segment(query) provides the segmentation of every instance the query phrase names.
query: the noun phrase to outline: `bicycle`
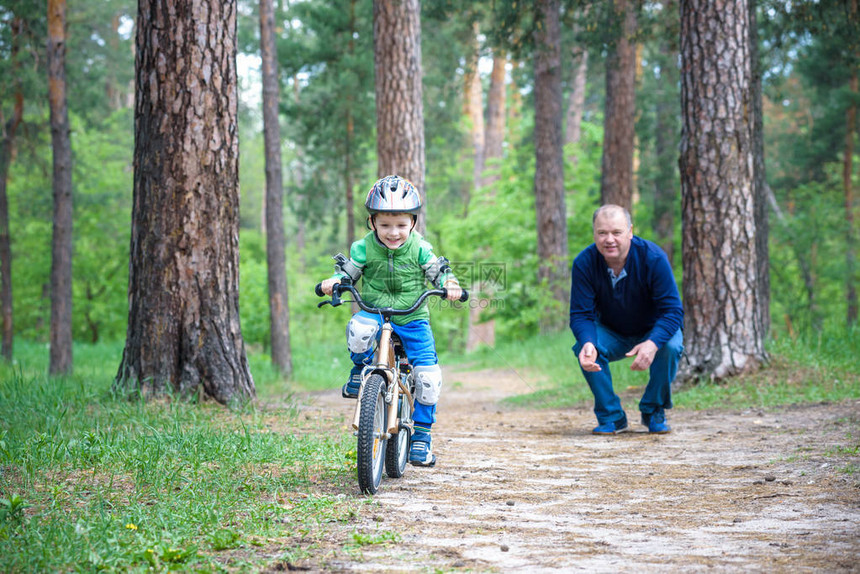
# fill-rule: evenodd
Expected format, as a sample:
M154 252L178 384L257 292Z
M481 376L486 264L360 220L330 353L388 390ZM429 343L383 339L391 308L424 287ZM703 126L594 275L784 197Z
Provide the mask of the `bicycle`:
M423 292L408 309L383 308L371 307L365 303L348 277L333 286L331 299L318 304L318 308L328 305L336 307L345 302L355 302L361 310L382 316L383 321L373 363L364 367L361 376L361 384L352 423L357 439L357 477L361 493L375 495L381 482L383 467L390 478L401 478L405 472L412 435L414 431L412 418L415 386L412 370L399 337L394 332L390 319L395 316L403 316L413 313L431 296L448 297L446 288L430 290ZM340 296L344 292L352 293L353 301L343 301ZM468 299L468 292L464 289L459 301L464 302ZM322 298L321 283L315 286L315 293Z

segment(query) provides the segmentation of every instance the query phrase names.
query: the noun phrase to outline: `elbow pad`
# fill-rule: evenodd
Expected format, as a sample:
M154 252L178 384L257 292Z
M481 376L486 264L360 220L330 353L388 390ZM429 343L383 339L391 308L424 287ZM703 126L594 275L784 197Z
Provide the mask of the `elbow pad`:
M436 257L423 267L426 279L435 286L439 287L439 279L444 275L452 272L448 259L444 257Z
M344 255L339 253L334 257L335 261L335 272L350 277L353 283L357 282L363 272L364 265L359 265L351 259L347 259Z

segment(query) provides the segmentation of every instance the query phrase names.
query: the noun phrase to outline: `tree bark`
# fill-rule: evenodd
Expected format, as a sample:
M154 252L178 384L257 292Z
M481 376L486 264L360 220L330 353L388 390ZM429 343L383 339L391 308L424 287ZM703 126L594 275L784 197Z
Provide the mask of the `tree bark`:
M345 94L346 102L346 111L345 161L344 170L345 196L347 209L347 227L346 242L348 250L355 240L355 212L352 171L352 152L354 137L354 122L353 111L354 101L352 93ZM350 0L350 22L349 26L350 34L348 44L348 54L352 58L355 51L356 19L355 10L356 0Z
M856 265L856 243L854 219L854 204L852 184L854 142L857 113L856 97L860 88L858 81L857 59L853 59L854 63L849 82L849 90L853 96L846 112L846 130L845 145L843 157L843 186L846 218L846 307L846 321L849 326L856 324L858 316L858 299L855 281ZM851 20L856 22L858 14L858 0L851 0L849 10Z
M464 114L469 120L470 132L473 160L473 176L472 187L477 190L481 186L484 167L485 135L485 128L483 108L483 89L479 69L480 49L478 39L480 32L479 25L477 21L473 23L464 79ZM464 201L468 210L469 196L468 191Z
M507 55L499 48L494 56L487 101L487 120L484 147L484 172L481 183L482 186L490 185L499 180L499 165L494 165L489 168L489 173L487 173L487 162L502 159L506 125L506 77Z
M678 58L677 27L676 22L678 6L674 0L664 4L665 20L668 24L664 37L659 44L661 77L656 106L655 147L657 163L657 175L655 179L654 202L654 226L655 239L667 255L670 263L674 265L674 238L676 206L679 199L677 190L676 173L678 162L678 140L679 126L677 109L678 105L678 73L677 64Z
M559 0L538 0L536 4L535 69L535 145L536 151L535 188L539 267L538 274L539 281L546 284L556 302L565 309L569 302L567 229L563 169L562 114L562 92L561 85ZM547 312L542 327L542 331L552 331L563 327L567 322L563 320L564 314L555 310Z
M637 25L635 4L627 0L612 0L611 5L616 17L621 19L621 29L613 49L610 50L606 66L606 99L604 121L604 139L601 172L601 204L616 204L631 210L633 193L633 165L635 128L635 94L636 60L635 37Z
M766 338L770 328L770 278L768 241L769 237L769 217L766 176L763 123L762 80L762 69L758 47L757 0L748 0L749 4L750 57L751 67L751 96L752 134L756 234L757 285L758 289L758 331Z
M0 127L3 131L0 146L0 316L2 316L2 346L0 352L5 359L11 361L13 354L13 340L14 336L13 323L12 270L11 237L9 223L9 209L7 189L8 177L13 159L16 134L23 117L24 98L20 78L15 83L12 117L6 123L0 111ZM19 43L22 21L20 17L13 17L10 28L11 34L11 56L13 73L17 79Z
M846 121L847 127L843 163L843 184L846 219L846 298L847 308L846 319L849 326L856 324L858 316L858 299L855 281L856 265L856 244L854 218L854 204L852 182L854 146L854 140L857 111L857 103L851 103L846 112ZM855 67L849 85L849 90L856 96L858 92L858 75ZM853 7L856 15L856 0Z
M566 117L565 144L578 143L581 138L581 126L584 109L585 96L587 80L588 50L581 46L577 46L572 49L572 60L574 71L571 94L570 94Z
M272 363L279 373L287 377L292 374L292 362L289 327L289 309L285 257L285 242L283 216L283 183L281 165L281 144L279 118L279 84L274 23L274 9L272 0L260 0L261 57L262 69L263 109L266 185L266 228L271 357Z
M374 35L378 176L397 174L411 181L419 192L425 207L419 215L416 230L423 234L426 227L425 160L425 145L423 120L420 5L418 0L374 0Z
M679 373L679 381L703 378L723 378L755 369L765 360L764 335L761 331L754 191L754 153L751 139L749 17L746 1L681 0L681 37L682 71L681 98L683 120L680 163L682 192L683 231L682 254L684 272L683 291L686 318L685 337L686 354Z
M50 115L53 157L53 219L51 285L51 308L49 373L53 375L66 375L71 373L73 367L72 346L72 242L73 216L71 148L65 76L66 32L66 0L48 0L48 36L47 51Z
M239 254L238 247L239 217L236 46L236 0L139 0L137 26L134 179L129 282L129 317L126 343L114 388L131 396L149 396L176 393L182 396L196 394L225 404L255 396L254 383L248 365L238 311Z

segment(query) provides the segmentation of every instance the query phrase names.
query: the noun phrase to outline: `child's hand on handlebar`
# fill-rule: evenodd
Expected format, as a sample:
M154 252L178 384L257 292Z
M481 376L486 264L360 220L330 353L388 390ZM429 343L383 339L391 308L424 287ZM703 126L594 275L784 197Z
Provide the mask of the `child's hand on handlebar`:
M446 299L450 301L459 301L462 294L462 289L456 281L446 281L444 287L447 291L447 295Z
M333 286L336 284L340 283L339 278L330 278L321 282L320 287L323 293L328 296L332 296Z

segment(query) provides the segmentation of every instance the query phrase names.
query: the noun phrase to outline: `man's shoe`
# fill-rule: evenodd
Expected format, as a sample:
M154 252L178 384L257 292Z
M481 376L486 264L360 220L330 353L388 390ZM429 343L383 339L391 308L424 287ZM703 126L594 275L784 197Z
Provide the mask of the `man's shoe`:
M612 435L624 432L628 430L628 422L625 414L621 419L599 425L592 430L592 434L599 435Z
M649 433L656 434L666 434L671 432L671 428L665 421L665 412L659 412L650 414L642 413L641 420L642 424L648 427Z
M362 367L353 367L347 382L342 388L342 398L356 399L358 396L361 384L361 377Z
M414 432L409 455L409 461L413 466L430 467L434 466L436 462L436 458L431 449L431 437L429 433L421 432Z

